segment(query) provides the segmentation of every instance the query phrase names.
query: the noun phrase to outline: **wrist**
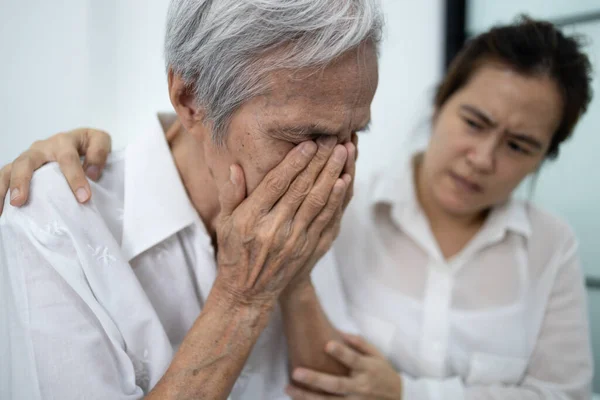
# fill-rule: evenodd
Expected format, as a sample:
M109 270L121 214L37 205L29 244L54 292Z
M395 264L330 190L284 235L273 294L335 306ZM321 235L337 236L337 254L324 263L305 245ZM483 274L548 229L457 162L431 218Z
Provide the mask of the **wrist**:
M213 304L225 312L229 312L239 310L247 310L253 313L258 313L266 315L270 315L272 311L275 307L277 302L277 296L269 293L250 294L236 288L232 285L223 277L219 273L211 290L209 298L211 298Z
M279 300L282 306L290 305L288 304L292 303L303 303L309 301L311 301L315 298L316 294L311 278L309 277L296 282L290 283L284 290L279 297Z

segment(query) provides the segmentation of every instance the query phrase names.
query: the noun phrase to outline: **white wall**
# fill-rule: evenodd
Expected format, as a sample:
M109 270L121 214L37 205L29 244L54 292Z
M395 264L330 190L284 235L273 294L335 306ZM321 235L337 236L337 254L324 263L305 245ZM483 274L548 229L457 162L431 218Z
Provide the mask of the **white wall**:
M59 3L42 0L0 0L0 77L0 112L4 128L0 138L0 165L11 160L34 141L60 131L80 126L91 126L108 130L113 136L114 148L121 148L148 125L155 110L170 110L163 63L162 45L168 0L64 0ZM442 58L442 26L443 0L427 0L416 2L405 0L383 0L387 25L380 66L380 86L373 105L373 130L361 139L360 170L365 174L379 161L393 155L408 133L427 116L429 92L441 74Z

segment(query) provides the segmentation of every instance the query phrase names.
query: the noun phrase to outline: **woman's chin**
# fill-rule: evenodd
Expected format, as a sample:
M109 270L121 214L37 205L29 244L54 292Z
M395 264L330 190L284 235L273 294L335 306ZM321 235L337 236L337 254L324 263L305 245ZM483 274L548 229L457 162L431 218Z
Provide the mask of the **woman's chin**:
M459 217L466 217L477 214L481 211L474 203L463 198L460 198L454 195L447 195L445 196L441 196L438 200L439 204L444 211L447 214Z

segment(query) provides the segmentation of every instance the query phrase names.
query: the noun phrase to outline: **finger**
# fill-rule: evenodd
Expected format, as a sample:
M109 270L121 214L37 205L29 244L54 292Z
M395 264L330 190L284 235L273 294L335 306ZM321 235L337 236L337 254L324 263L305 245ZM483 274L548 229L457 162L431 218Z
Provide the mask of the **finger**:
M356 146L352 143L346 143L345 147L346 147L348 154L346 165L344 171L345 172L343 178L346 182L348 186L345 197L343 207L345 209L349 203L353 196L353 192L355 176L356 168L356 154L357 150Z
M339 186L341 182L345 188L345 182L339 178L346 162L347 152L343 145L337 145L331 156L324 167L311 191L306 197L300 206L294 218L297 223L297 228L302 230L307 228L321 212L326 209L334 187L337 185L338 194L342 187Z
M290 186L287 192L282 196L281 200L277 203L276 208L281 209L282 214L293 216L296 212L308 194L309 194L319 175L328 161L336 145L336 137L326 137L317 139L317 144L318 148L316 153L308 165L303 171L299 173Z
M242 169L239 165L235 164L230 166L230 178L229 180L220 191L219 197L221 217L226 218L232 215L234 211L241 203L244 200L246 193L245 177Z
M314 393L297 387L290 384L286 389L286 394L294 400L321 400L338 399L341 397L335 396L330 396L319 394Z
M321 235L317 246L316 253L321 255L325 253L330 250L332 244L339 234L344 207L342 200L338 200L340 204L332 217L331 217L329 222L321 232ZM340 199L345 199L347 195L342 194ZM309 234L313 234L313 232L309 230ZM315 230L318 235L317 227ZM346 192L348 190L346 185Z
M42 166L45 162L45 156L41 152L31 149L30 149L19 156L12 164L10 175L10 204L14 206L19 207L25 204L29 196L30 182L35 170Z
M369 343L363 338L360 336L345 333L341 333L345 342L356 350L362 353L380 358L385 358L385 356L373 345Z
M325 352L330 355L337 360L349 368L353 370L363 370L366 361L366 357L350 347L342 343L335 341L331 341L326 344Z
M350 378L343 376L336 376L304 368L297 368L293 373L292 378L297 382L308 386L314 389L324 391L328 393L342 395L352 394L356 392L355 382Z
M91 196L91 191L90 186L85 174L77 148L71 142L61 141L59 143L58 152L56 155L56 159L59 165L61 171L65 177L78 202L83 203L87 202Z
M10 176L11 172L12 164L8 164L1 169L0 170L0 216L2 213L6 196L8 192L10 181Z
M326 205L319 214L312 222L308 230L309 237L320 237L332 221L335 215L337 214L343 203L347 186L343 179L338 179L332 190Z
M291 183L301 171L305 169L314 156L317 150L317 146L313 141L308 141L300 144L290 151L281 163L269 172L254 191L249 197L251 204L262 212L267 212L271 210L273 206L287 191Z
M111 138L109 134L103 131L91 129L85 129L83 134L85 138L80 149L80 154L85 154L84 166L85 174L92 180L97 181L100 177L106 163L108 155L111 151Z

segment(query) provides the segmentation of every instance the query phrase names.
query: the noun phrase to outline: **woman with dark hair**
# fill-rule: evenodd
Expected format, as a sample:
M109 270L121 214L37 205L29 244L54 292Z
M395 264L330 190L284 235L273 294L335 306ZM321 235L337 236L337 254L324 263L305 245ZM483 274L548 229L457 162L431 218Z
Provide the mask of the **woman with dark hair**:
M288 389L294 399L352 398L357 399L588 399L591 393L592 365L585 291L575 235L565 222L529 203L511 198L515 189L527 176L537 173L545 160L557 158L561 144L570 136L591 100L590 63L576 39L566 36L550 23L523 18L515 24L497 27L470 40L454 61L436 93L429 145L422 151L409 155L402 170L387 169L359 189L344 218L335 250L351 312L365 337L345 336L345 343L330 342L325 350L352 370L348 377L339 377L301 368L294 371L292 380L300 385ZM39 152L23 156L32 165L42 164ZM55 140L46 143L45 149L68 148ZM64 166L81 175L80 167Z

